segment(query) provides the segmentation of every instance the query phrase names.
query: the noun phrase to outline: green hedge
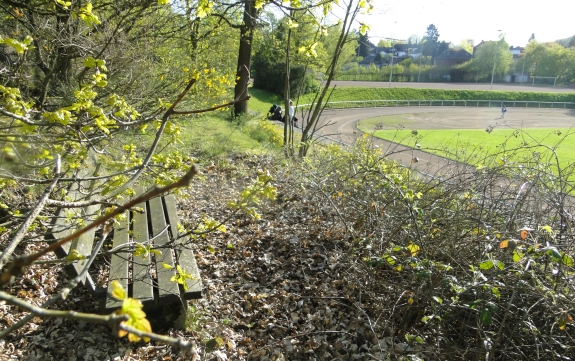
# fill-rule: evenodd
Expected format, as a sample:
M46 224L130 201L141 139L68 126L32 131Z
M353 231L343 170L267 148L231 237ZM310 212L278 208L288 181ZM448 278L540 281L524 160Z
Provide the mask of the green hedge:
M397 88L370 88L347 87L335 89L329 101L378 100L481 100L523 101L560 102L575 102L575 93L520 92L502 91L451 90L433 89ZM307 103L312 100L305 95L300 101L300 103Z

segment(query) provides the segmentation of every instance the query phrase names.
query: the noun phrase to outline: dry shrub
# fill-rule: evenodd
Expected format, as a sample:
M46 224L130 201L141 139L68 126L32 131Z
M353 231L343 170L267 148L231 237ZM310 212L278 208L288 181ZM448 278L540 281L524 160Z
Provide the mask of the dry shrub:
M300 175L308 210L325 220L329 219L347 242L348 273L340 275L347 284L348 296L365 316L366 327L370 327L383 355L395 359L512 359L565 359L574 355L574 317L573 254L574 239L573 198L565 194L570 190L570 169L556 169L553 162L526 157L525 149L507 150L506 156L484 157L484 166L475 168L458 164L436 171L442 177L423 177L387 159L381 150L373 146L367 137L346 150L333 145L320 150L306 160Z

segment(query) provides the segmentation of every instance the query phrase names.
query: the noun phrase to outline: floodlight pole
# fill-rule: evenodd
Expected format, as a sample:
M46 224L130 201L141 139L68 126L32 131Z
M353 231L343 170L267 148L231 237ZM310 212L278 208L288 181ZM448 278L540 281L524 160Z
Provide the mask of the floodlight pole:
M497 42L495 51L493 67L492 72L492 76L491 81L490 90L492 90L494 78L494 74L495 70L497 57L498 53L498 48L499 42ZM500 32L503 30L498 30L496 31Z
M391 57L391 61L390 74L389 83L389 87L391 87L392 78L393 66L394 50L393 45L392 43Z
M492 90L494 79L494 75L496 64L497 53L497 49L496 47L496 52L495 54L493 67L492 74L491 82L490 86L490 90Z
M418 78L418 82L420 82L421 67L422 55L422 50L421 53L419 57L419 69Z
M524 71L526 58L526 53L524 50L524 59L522 69L521 82L520 82L522 85L524 75Z

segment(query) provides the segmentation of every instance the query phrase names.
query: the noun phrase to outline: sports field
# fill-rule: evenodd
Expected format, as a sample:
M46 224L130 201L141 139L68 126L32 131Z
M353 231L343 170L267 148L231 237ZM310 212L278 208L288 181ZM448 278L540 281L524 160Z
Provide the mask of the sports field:
M450 152L457 147L465 146L469 149L483 147L486 152L495 152L500 144L507 141L508 147L518 146L528 140L530 145L540 142L548 146L553 146L560 142L558 149L562 162L575 162L575 128L575 110L561 109L518 108L508 107L505 119L500 119L501 113L500 108L454 107L394 107L392 108L377 108L334 110L325 111L321 118L323 126L321 133L339 141L349 144L364 133L371 134L384 139L376 141L389 157L418 170L434 173L450 161ZM417 163L412 162L417 158Z
M498 108L437 108L409 109L409 112L389 114L363 120L358 123L358 127L362 132L372 134L377 137L424 150L436 154L452 158L459 150L470 149L486 154L502 153L503 149L514 149L527 146L534 152L544 152L549 147L555 148L560 161L569 164L575 162L575 144L574 140L575 110L510 108L503 119Z

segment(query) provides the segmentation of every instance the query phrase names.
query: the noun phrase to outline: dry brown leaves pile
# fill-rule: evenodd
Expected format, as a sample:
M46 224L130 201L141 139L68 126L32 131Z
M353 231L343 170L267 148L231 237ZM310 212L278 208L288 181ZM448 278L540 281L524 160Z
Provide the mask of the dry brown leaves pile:
M386 337L373 328L365 309L378 309L377 300L363 299L348 260L349 249L344 230L339 227L335 216L328 211L318 212L310 205L302 188L295 186L288 172L271 168L273 164L263 157L244 159L234 159L234 166L211 166L204 169L204 180L196 180L179 205L181 222L190 229L203 217L225 219L231 212L226 205L257 175L257 169L268 169L273 173L278 191L277 202L260 205L261 220L253 220L243 215L236 215L227 225L227 232L213 234L195 241L194 249L204 284L204 299L190 302L194 310L189 316L186 330L166 330L160 333L195 341L198 347L195 355L182 355L163 344L147 343L131 344L115 337L107 326L58 319L42 320L38 318L0 342L0 358L24 360L189 360L360 360L383 359L388 352L399 354L415 350L406 343ZM10 289L11 293L39 306L66 283L67 278L59 265L48 268L33 267ZM77 288L55 308L97 313L100 301L81 288ZM0 330L26 315L15 307L0 302ZM107 261L100 259L92 268L93 277L102 281L106 279ZM33 244L24 251L29 252L41 244Z

